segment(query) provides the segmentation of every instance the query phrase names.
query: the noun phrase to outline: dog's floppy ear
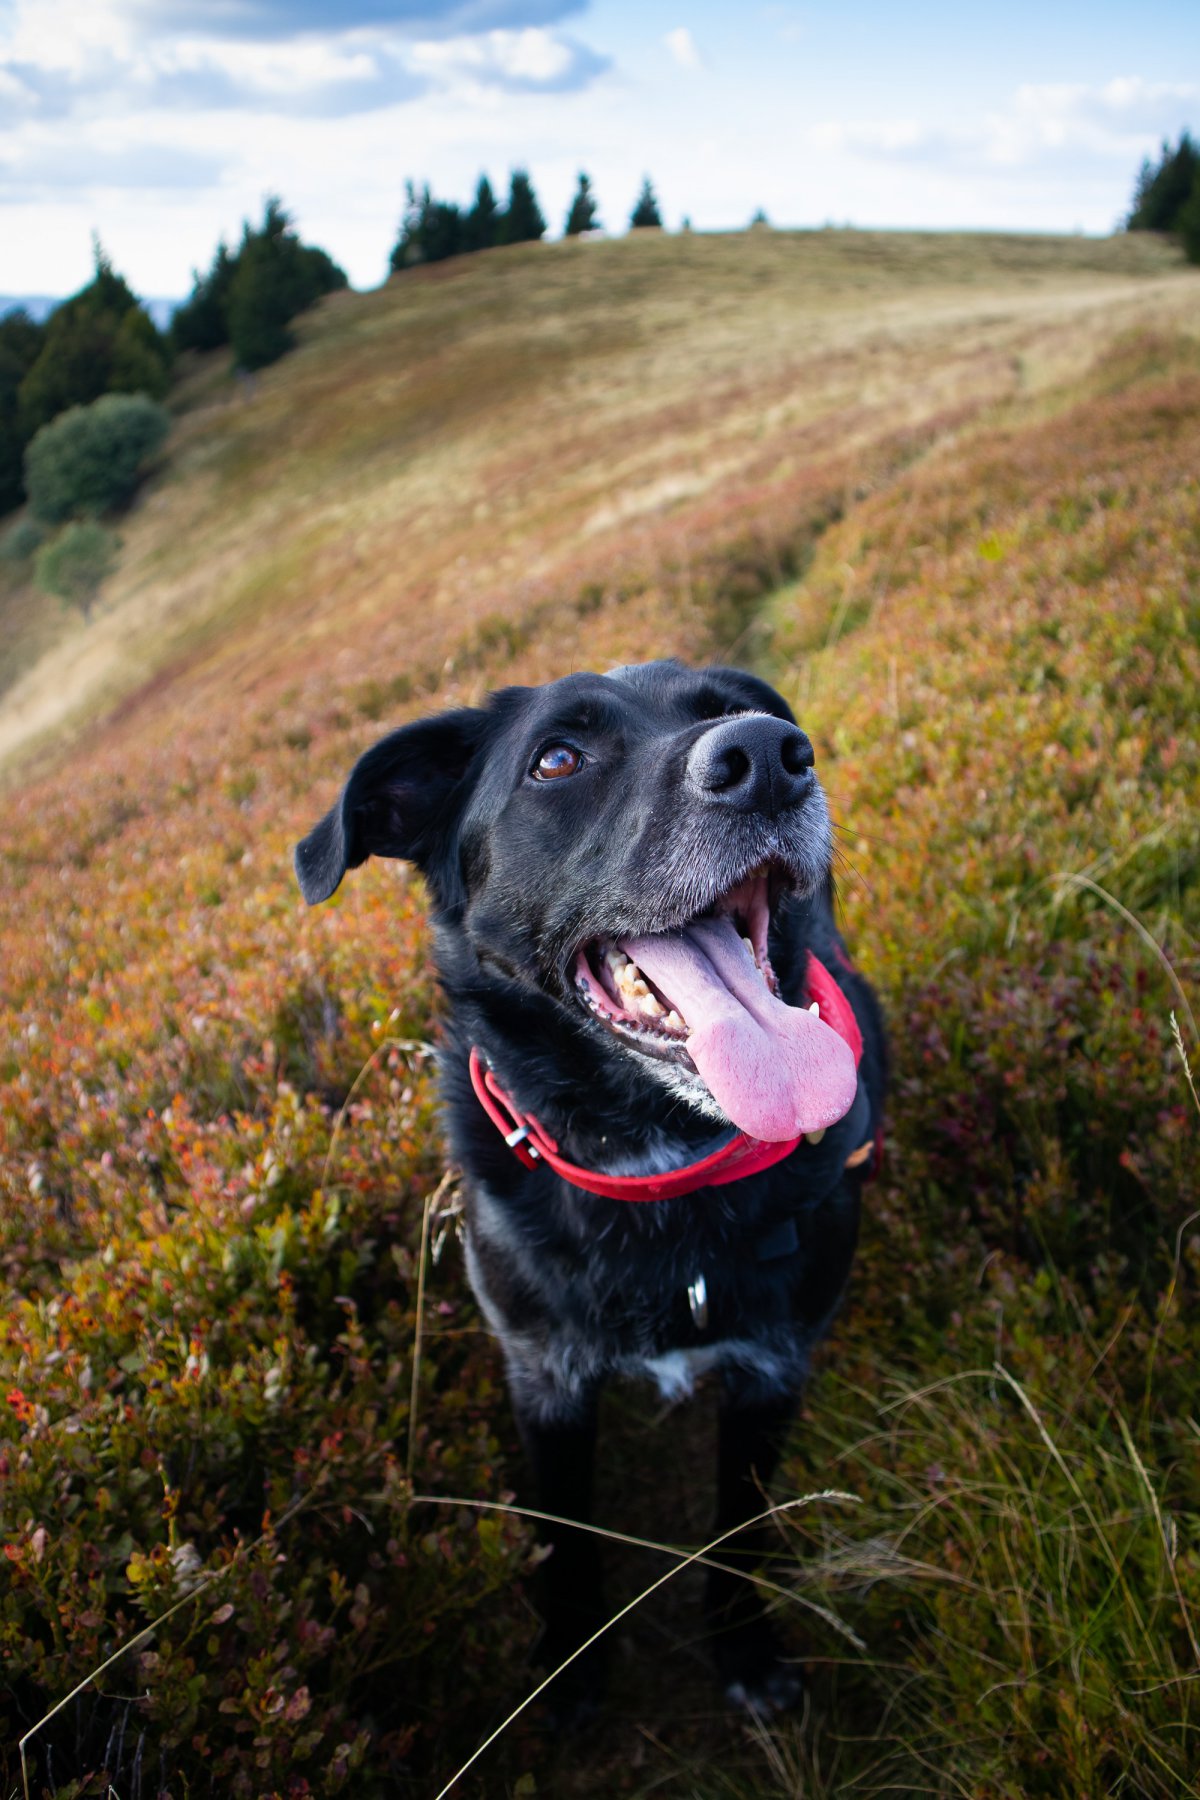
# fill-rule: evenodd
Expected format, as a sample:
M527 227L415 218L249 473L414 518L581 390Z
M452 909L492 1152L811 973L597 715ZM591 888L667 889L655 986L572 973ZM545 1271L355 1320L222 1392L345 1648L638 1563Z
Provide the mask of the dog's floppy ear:
M487 714L472 708L441 714L394 731L362 755L354 767L338 802L295 848L294 865L303 895L309 905L324 901L334 893L347 869L359 866L371 855L412 860L425 869L456 814L455 799L486 727Z

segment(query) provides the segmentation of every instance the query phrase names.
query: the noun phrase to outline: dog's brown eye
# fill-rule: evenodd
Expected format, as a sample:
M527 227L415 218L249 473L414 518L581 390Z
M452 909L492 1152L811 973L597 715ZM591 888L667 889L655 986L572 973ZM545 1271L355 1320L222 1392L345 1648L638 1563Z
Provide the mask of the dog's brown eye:
M583 758L580 752L567 744L555 744L546 748L539 757L532 772L536 780L552 780L573 775L582 766Z

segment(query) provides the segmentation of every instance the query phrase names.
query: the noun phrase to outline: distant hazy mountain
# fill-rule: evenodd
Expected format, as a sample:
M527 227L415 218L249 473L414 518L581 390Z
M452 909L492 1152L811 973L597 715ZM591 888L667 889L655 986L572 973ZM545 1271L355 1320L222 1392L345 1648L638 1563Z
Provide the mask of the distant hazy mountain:
M61 302L64 296L24 295L0 295L0 318L18 308L24 309L35 321L42 322ZM159 329L166 329L174 311L182 302L178 299L152 298L141 302Z

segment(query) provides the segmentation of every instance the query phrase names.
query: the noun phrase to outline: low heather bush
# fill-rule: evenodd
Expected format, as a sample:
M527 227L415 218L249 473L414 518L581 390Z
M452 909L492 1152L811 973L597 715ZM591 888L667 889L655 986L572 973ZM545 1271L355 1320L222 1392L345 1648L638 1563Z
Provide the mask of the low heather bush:
M9 1252L54 1258L55 1216L78 1252L100 1227L92 1253L68 1258L49 1282L33 1268L0 1327L8 1425L0 1430L0 1524L7 1574L0 1588L0 1650L9 1736L30 1730L46 1705L127 1643L129 1656L35 1736L31 1762L52 1793L57 1772L104 1769L118 1791L255 1796L395 1793L393 1782L437 1741L520 1628L513 1605L524 1540L506 1524L463 1510L413 1506L410 1465L436 1493L495 1492L499 1395L475 1339L448 1340L414 1372L418 1254L435 1137L429 1079L393 1049L383 1070L398 1089L383 1161L354 1137L377 1110L367 1101L353 1107L348 1131L331 1147L328 1109L277 1076L275 1058L247 1057L246 1090L261 1092L261 1112L203 1120L181 1094L135 1119L115 1090L83 1100L78 1120L30 1170L31 1196L51 1227L39 1250L6 1232ZM439 1322L454 1322L459 1304L439 1282Z

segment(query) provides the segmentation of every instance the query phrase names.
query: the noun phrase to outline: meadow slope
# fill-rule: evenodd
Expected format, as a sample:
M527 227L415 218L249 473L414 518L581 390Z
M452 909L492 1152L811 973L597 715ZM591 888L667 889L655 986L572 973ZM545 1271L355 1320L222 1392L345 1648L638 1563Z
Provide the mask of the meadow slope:
M861 459L886 438L935 432L988 406L1078 374L1113 333L1149 318L1184 320L1195 304L1195 279L1160 240L1141 233L1106 241L835 232L636 239L514 248L417 271L371 295L337 294L301 322L301 350L247 384L232 381L223 355L191 370L174 395L178 418L161 476L122 525L122 562L89 629L0 568L0 762L39 740L53 746L158 674L184 671L183 692L279 696L293 676L323 666L339 688L386 670L439 678L471 626L524 622L538 596L611 571L667 515L706 534L714 507L735 519L748 490L775 485L792 470L840 474L853 492ZM579 633L563 651L588 657Z
M43 618L8 570L0 750L8 759L0 882L0 1256L9 1300L0 1319L0 1792L21 1791L16 1739L30 1731L31 1792L66 1796L432 1794L528 1690L527 1536L519 1521L415 1496L507 1497L518 1471L497 1362L464 1290L440 1153L429 1051L437 1014L420 885L394 865L370 866L320 913L302 910L288 853L382 724L513 681L662 653L749 661L784 688L813 739L838 826L846 932L886 1003L897 1061L884 1176L874 1187L854 1289L796 1431L780 1494L845 1491L780 1520L781 1615L810 1672L809 1712L768 1729L731 1722L716 1705L686 1579L622 1622L611 1710L566 1754L525 1713L455 1791L574 1795L1193 1794L1200 1754L1199 1114L1170 1021L1200 1070L1194 1010L1200 986L1200 341L1193 333L1200 282L1157 244L827 233L537 247L419 273L372 296L338 296L307 322L303 347L243 395L214 364L189 371L165 464L124 526L122 566L91 629ZM613 1397L601 1519L658 1541L701 1542L708 1508L707 1406L659 1420L651 1400ZM614 1565L615 1601L662 1573L657 1554L626 1550ZM130 1652L45 1725L42 1716L124 1643Z

